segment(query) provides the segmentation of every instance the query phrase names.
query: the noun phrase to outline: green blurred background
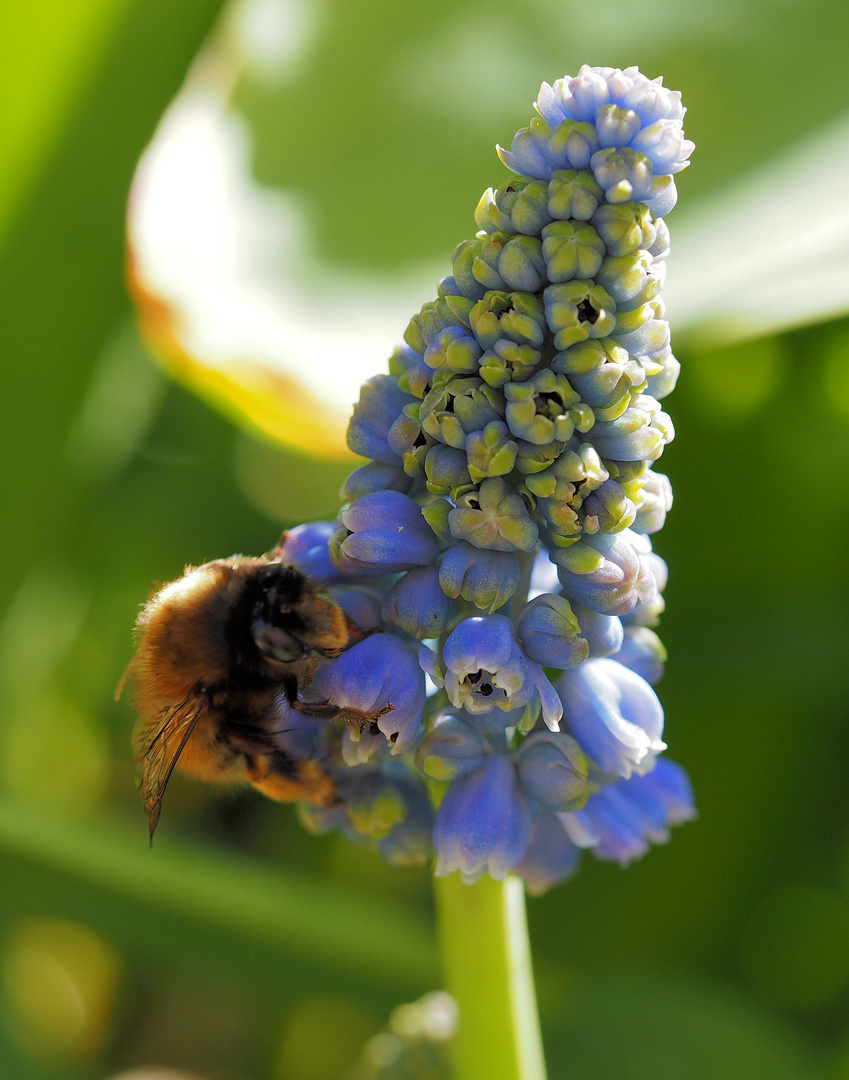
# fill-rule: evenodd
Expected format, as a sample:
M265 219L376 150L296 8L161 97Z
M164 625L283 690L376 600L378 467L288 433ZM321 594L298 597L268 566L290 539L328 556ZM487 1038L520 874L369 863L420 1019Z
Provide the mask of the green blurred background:
M847 239L847 173L817 189L816 162L846 160L848 14L838 0L739 0L708 5L489 1L261 0L296 47L247 63L233 44L250 4L226 7L218 0L4 0L0 5L0 335L3 369L0 673L0 977L4 994L0 1076L14 1080L100 1080L146 1063L179 1068L211 1080L343 1080L365 1039L385 1022L392 1007L438 986L428 872L391 870L369 853L303 832L292 811L245 791L216 795L175 777L154 849L148 849L129 745L132 710L112 694L131 653L130 626L151 585L211 556L267 550L286 523L333 513L343 467L262 443L169 381L143 351L123 284L125 204L136 163L205 41L207 65L248 127L255 178L299 197L320 265L355 282L441 262L474 228L471 214L482 190L503 175L491 149L527 121L538 84L588 64L633 65L683 92L696 153L669 225L690 241L682 267L689 317L672 335L684 372L670 406L679 436L662 461L675 486L676 505L656 546L672 568L661 632L671 657L661 689L671 755L691 771L701 817L627 872L587 860L577 880L528 905L550 1079L849 1078L849 814L847 810L847 523L849 504L849 247L825 253L828 237ZM758 193L786 174L763 236L788 246L787 258L742 259L740 221L758 221ZM701 294L700 252L718 244L734 295ZM830 259L848 287L826 302L816 273ZM755 320L740 317L762 273L775 281ZM307 481L293 496L287 486L296 466ZM805 141L827 130L819 158ZM740 193L736 218L717 211Z

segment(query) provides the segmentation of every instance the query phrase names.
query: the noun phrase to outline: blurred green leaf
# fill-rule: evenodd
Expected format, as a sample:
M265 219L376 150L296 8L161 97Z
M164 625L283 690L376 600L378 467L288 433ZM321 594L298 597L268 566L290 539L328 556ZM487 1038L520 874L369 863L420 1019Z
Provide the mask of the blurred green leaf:
M2 470L2 500L5 508L21 507L17 528L0 536L0 553L7 572L0 583L0 607L23 572L61 527L64 535L81 509L78 489L65 471L67 439L85 393L88 377L107 341L129 308L123 286L125 200L138 157L221 6L221 0L186 0L176 5L165 0L133 0L112 36L100 51L88 44L87 88L73 108L73 94L61 134L52 140L52 151L0 242L0 292L4 299L4 317L0 326L0 352L9 359L4 376L4 412L16 420L0 430L0 458L16 467ZM60 38L65 17L56 4L38 4L41 19L57 19ZM36 24L28 39L7 42L6 47L22 49L41 40ZM104 1L88 6L105 16L110 10Z
M94 75L131 0L30 0L25 5L4 0L0 7L0 152L0 232L60 133L64 123Z
M550 1080L565 1080L572 1077L613 1077L623 1080L795 1080L811 1076L813 1057L806 1039L735 992L718 985L657 970L624 966L576 972L559 1018L551 1020L546 1031Z
M0 847L7 852L76 876L103 890L139 899L156 908L187 914L202 923L238 932L262 943L365 976L371 976L413 992L437 984L438 973L432 932L418 917L384 899L306 879L295 874L263 868L248 861L157 840L151 851L140 833L124 832L59 817L4 799L0 803Z
M810 1010L833 1000L849 983L849 907L828 890L803 885L784 887L767 896L755 909L746 928L741 953L741 964L751 982L770 1000L789 1008Z

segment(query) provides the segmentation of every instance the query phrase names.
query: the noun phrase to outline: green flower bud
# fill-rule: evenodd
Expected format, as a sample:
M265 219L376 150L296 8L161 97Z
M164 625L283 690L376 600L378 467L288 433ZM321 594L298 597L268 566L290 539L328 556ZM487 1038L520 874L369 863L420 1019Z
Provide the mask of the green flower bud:
M495 190L490 187L485 190L480 199L475 211L474 218L479 229L487 233L491 233L496 231L515 232L510 216L499 209L495 201Z
M635 529L642 533L651 534L662 528L668 511L671 507L673 499L671 485L666 476L647 469L643 479L633 482L634 487L639 483L639 495L634 500L637 510Z
M609 203L622 203L631 200L635 201L660 195L666 185L662 184L656 187L653 181L653 168L651 160L644 154L627 146L609 146L593 157L592 168L595 176L605 190L605 197Z
M538 498L538 509L549 525L555 542L561 544L563 540L574 540L580 536L582 529L578 511L589 494L604 484L609 475L597 452L588 442L564 451L548 469L525 479L525 487Z
M498 477L483 480L479 488L464 495L447 517L452 536L459 540L466 540L476 547L499 551L532 551L538 540L538 529L529 516L523 500L519 495L511 493L502 479Z
M539 512L548 525L552 540L559 546L576 542L582 534L582 525L575 504L580 502L580 497L575 493L573 501L564 499L541 499L538 503Z
M581 341L556 355L551 366L553 371L569 376L585 374L594 371L608 362L623 367L629 362L629 355L627 351L610 338L600 338Z
M456 283L463 295L476 301L481 299L488 290L507 288L506 283L498 272L498 262L504 246L510 238L508 234L499 231L461 243L452 254L453 274Z
M548 184L544 181L518 177L512 177L501 185L494 193L490 206L495 208L496 213L489 209L490 220L502 222L496 226L510 232L538 236L543 228L551 219L548 209Z
M500 391L491 387L474 377L454 378L441 387L434 387L427 395L421 405L420 413L422 429L429 436L448 445L465 450L467 435L486 426L493 421L503 419L504 399Z
M659 403L645 393L636 398L628 409L617 420L595 423L592 433L592 443L602 456L618 462L656 460L662 453L665 444L672 441L675 432L670 419L662 410Z
M423 355L427 346L433 343L439 333L447 327L453 326L470 327L469 315L473 307L473 301L465 297L445 296L425 304L417 315L410 320L404 338L408 345Z
M546 265L540 240L535 237L522 235L514 237L505 244L498 260L498 271L508 289L529 293L535 293L542 287L546 279Z
M537 350L542 344L545 336L546 320L543 305L538 297L529 293L517 292L489 291L470 311L470 326L483 349L492 350L501 339L506 339L520 345L528 345Z
M480 376L490 385L495 388L501 387L510 382L521 382L529 377L540 360L541 353L528 345L520 345L506 339L500 339L492 350L485 351L480 360Z
M606 249L604 243L595 229L590 224L579 224L569 221L555 221L544 228L542 234L542 249L549 282L563 282L576 278L587 279L594 278L602 265Z
M597 281L604 286L616 302L618 311L641 295L651 281L651 295L644 295L638 303L643 303L654 298L659 288L660 281L650 278L654 260L644 249L628 255L606 257L595 275Z
M567 118L556 125L553 129L549 127L548 150L550 157L557 161L566 161L583 167L589 163L591 157L600 147L598 132L594 123ZM533 126L537 121L531 121Z
M576 428L585 433L592 427L594 420L593 411L580 398L570 385L565 376L555 374L549 369L542 369L526 382L507 384L504 388L506 400L506 419L512 433L518 437L539 445L544 445L554 440L567 442Z
M627 332L617 330L615 335L617 343L628 350L634 356L639 358L657 355L668 349L670 337L668 324L663 318L651 318L636 330ZM662 303L657 299L649 305L654 313L663 311Z
M606 202L601 204L591 220L605 244L609 255L620 256L632 254L642 248L649 249L655 242L657 234L656 220L644 204L637 202L627 202L615 204Z
M559 441L553 441L544 445L538 445L522 440L517 440L516 470L523 475L534 475L548 468L554 460L556 460L563 450L563 443Z
M465 452L448 445L438 444L428 448L424 463L427 489L435 494L448 494L467 485L471 486L472 482L467 465Z
M603 190L590 172L570 170L558 170L553 173L548 186L548 210L553 218L563 220L573 219L579 221L588 221L595 212L599 204L605 200Z
M649 463L643 460L627 461L621 461L605 460L605 465L612 479L616 480L626 494L636 505L641 501L643 487L650 475Z
M638 360L631 359L626 351L615 346L609 350L599 349L601 355L615 355L619 362L609 360L588 371L569 375L569 381L582 400L592 408L596 422L616 419L629 407L633 399L646 388L645 368ZM559 355L575 361L570 366L578 366L582 362L591 360L588 349L583 356L570 357L566 354ZM560 365L556 359L553 369L559 370ZM585 345L595 345L593 341Z
M471 432L466 438L466 448L468 472L476 484L486 477L508 475L513 469L516 460L517 444L509 438L507 425L501 421L492 421L480 431Z
M388 362L388 369L390 375L397 378L421 360L421 356L416 354L413 350L405 346L396 346Z
M468 720L449 714L436 717L433 728L425 737L416 753L416 765L428 777L442 781L452 780L478 767L488 751L488 746L482 733Z
M434 370L445 369L447 375L476 373L482 351L478 343L463 327L449 327L442 330L426 350L424 356L424 363Z
M437 498L422 508L421 513L425 520L440 542L445 545L453 543L453 539L448 522L448 518L452 510L452 504L446 498Z
M588 338L599 338L609 336L617 326L616 306L609 294L600 286L591 281L577 279L566 283L550 285L544 292L543 297L547 322L554 334L555 348L561 350Z
M655 301L644 304L631 310L620 312L617 308L616 321L616 335L625 335L640 329L655 318Z
M582 528L589 533L615 533L631 526L636 518L636 507L616 481L609 479L586 496L582 504Z
M423 398L430 388L433 380L433 372L425 363L422 362L405 370L398 378L398 384L400 389L419 398Z
M373 840L385 839L395 826L404 821L407 815L407 807L399 794L389 786L376 795L368 789L363 793L373 797L358 799L350 796L345 806L346 816L356 831Z

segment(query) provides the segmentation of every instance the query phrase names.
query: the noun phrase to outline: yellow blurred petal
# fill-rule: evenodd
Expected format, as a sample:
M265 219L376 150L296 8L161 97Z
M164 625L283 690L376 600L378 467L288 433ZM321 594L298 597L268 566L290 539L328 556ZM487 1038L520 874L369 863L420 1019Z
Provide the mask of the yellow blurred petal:
M128 286L138 314L140 334L152 354L176 380L241 426L248 425L269 438L325 459L350 462L352 469L358 460L348 449L346 442L347 419L322 402L292 376L254 361L243 359L214 366L189 353L181 341L181 318L178 312L143 279L131 249L128 258Z

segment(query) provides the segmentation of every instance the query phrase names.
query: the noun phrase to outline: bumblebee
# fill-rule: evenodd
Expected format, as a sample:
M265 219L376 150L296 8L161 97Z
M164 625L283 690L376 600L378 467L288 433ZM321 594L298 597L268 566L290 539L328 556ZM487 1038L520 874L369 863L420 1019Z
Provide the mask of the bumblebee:
M319 759L294 757L280 746L282 702L306 715L349 724L361 730L372 725L393 706L369 713L324 702L307 702L298 697L311 680L322 658L334 658L365 635L321 587L298 569L276 558L280 548L263 557L234 556L186 568L183 576L161 587L143 607L136 625L137 648L115 697L120 696L125 680L131 681L138 713L133 739L151 839L159 820L164 793L174 768L202 780L220 783L248 782L268 797L285 801L302 800L319 807L332 806L338 799L335 783Z

